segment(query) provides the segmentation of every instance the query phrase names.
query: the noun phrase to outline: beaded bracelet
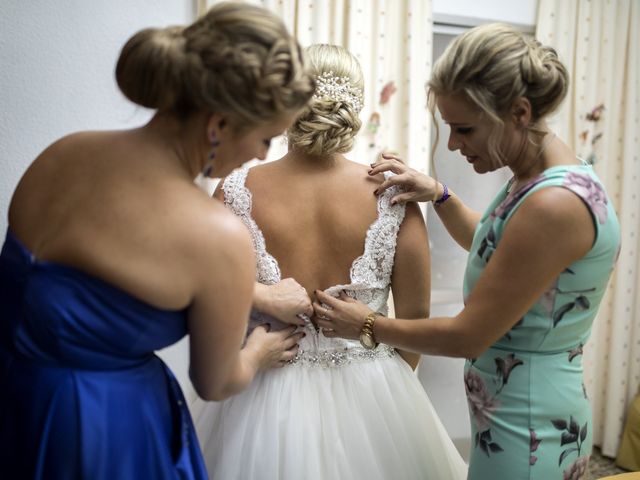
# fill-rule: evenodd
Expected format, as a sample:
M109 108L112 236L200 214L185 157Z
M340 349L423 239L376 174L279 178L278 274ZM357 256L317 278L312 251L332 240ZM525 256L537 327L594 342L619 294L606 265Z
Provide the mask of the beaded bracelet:
M433 202L434 206L438 206L442 204L447 200L451 197L450 196L447 185L443 183L441 183L443 187L443 193L441 197Z

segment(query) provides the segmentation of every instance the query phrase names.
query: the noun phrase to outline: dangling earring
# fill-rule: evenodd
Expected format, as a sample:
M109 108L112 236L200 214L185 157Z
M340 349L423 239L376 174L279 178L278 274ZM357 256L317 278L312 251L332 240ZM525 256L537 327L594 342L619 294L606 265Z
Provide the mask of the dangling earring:
M216 157L217 149L219 147L220 143L215 134L215 132L212 132L210 142L211 147L207 162L202 172L202 174L205 178L209 177L213 169L213 163Z

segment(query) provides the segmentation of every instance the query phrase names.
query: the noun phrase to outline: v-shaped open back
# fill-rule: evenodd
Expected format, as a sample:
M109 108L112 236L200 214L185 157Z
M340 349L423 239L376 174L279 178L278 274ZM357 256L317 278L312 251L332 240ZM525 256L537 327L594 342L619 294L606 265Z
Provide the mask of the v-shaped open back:
M334 285L324 290L331 294L341 291L359 291L361 296L368 291L371 295L364 295L370 299L374 290L383 290L385 305L391 278L398 230L404 218L405 208L403 204L391 205L390 200L397 192L397 188L392 187L378 197L377 206L378 216L368 228L364 240L363 253L352 261L349 276L349 283ZM281 272L277 259L267 251L264 235L252 216L252 192L245 186L249 168L242 168L235 171L226 178L223 185L224 203L242 220L249 230L252 237L257 259L257 281L264 284L274 284L281 280Z

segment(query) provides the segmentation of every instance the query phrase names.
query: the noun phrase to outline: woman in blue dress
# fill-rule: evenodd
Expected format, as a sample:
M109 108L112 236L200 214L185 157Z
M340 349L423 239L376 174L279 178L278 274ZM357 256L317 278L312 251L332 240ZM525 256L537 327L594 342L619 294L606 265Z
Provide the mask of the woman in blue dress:
M433 201L438 216L456 242L469 252L464 283L465 308L455 317L408 320L390 319L374 314L364 306L348 298L336 299L316 292L321 303L313 304L328 334L358 339L372 346L378 341L421 353L468 358L464 378L472 425L472 446L468 479L578 480L585 477L592 444L591 410L583 385L581 355L619 251L619 227L615 211L597 175L548 129L544 119L558 107L567 92L568 74L553 50L504 25L494 24L473 28L453 41L436 65L428 85L432 114L436 107L451 130L447 147L459 151L479 174L506 167L513 173L483 214L468 209L457 195L441 183L406 166L391 155L372 165L371 175L390 170L397 174L378 188L402 185L406 190L391 201Z
M291 328L275 333L260 326L243 344L253 293L255 262L250 235L237 217L193 184L200 172L221 177L251 158L265 158L271 138L285 131L313 92L313 85L296 42L277 18L258 7L232 3L218 5L190 26L143 30L133 36L122 49L115 73L121 91L136 104L158 110L148 124L132 130L74 133L52 144L35 160L17 186L9 210L9 227L0 260L0 477L10 479L186 479L207 478L188 409L174 376L153 351L168 346L190 333L190 375L200 397L220 400L245 388L259 370L280 365L295 355L300 335Z

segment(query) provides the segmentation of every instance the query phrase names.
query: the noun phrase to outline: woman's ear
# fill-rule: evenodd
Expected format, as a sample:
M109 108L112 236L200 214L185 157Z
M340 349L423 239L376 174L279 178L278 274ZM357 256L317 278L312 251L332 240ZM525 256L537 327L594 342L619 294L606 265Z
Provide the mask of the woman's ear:
M527 127L531 123L532 117L532 110L531 105L529 101L526 97L518 97L513 103L511 108L512 116L514 123L519 127Z
M229 134L229 129L227 120L219 114L211 114L207 122L206 130L207 138L210 142L216 140L220 141L221 138Z

